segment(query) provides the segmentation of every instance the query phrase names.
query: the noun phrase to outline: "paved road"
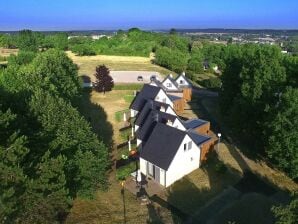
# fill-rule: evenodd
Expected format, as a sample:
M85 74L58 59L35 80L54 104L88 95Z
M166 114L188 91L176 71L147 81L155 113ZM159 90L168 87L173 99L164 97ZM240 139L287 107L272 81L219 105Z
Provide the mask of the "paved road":
M115 83L148 83L150 82L150 78L153 74L154 75L158 78L157 79L161 80L163 79L161 75L157 72L149 71L111 71L110 74L114 80ZM143 81L138 81L137 78L138 76L142 76L143 77Z

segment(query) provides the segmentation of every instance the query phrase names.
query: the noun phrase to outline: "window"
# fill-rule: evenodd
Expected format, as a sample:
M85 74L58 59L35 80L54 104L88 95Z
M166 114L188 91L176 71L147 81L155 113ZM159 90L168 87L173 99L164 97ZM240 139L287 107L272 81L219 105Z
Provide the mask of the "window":
M188 149L189 151L192 147L192 142L191 140L188 144Z
M148 162L148 173L150 176L154 176L154 168L153 164L152 164Z
M168 87L172 87L172 84L171 83L167 83L166 86Z
M163 98L163 102L166 103L166 98Z
M187 144L185 142L184 147L184 151L188 150L187 149Z
M184 84L184 80L180 80L180 84Z

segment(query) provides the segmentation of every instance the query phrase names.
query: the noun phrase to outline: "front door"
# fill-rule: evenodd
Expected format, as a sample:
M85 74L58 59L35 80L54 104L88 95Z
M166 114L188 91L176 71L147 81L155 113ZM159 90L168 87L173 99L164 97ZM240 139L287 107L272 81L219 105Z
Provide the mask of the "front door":
M158 167L154 166L155 168L155 177L154 178L156 182L160 183L160 169Z

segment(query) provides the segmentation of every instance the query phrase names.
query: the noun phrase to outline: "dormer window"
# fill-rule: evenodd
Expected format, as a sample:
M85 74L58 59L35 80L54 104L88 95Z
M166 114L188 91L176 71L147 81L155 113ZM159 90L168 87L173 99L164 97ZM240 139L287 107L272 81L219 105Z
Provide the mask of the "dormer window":
M167 83L166 87L167 86L168 87L172 87L172 84L171 83Z
M181 85L184 84L184 80L180 80L180 83Z

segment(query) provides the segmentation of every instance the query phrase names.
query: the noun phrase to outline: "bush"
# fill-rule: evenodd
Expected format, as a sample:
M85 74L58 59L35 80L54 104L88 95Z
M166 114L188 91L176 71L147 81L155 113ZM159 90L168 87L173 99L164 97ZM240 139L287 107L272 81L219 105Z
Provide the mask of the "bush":
M220 78L214 77L215 78L211 78L200 81L200 83L198 83L209 89L219 90L221 87L222 83Z
M136 163L134 162L133 162L129 163L129 164L119 168L119 169L116 170L116 178L119 180L125 180L129 175L130 177L130 174L136 171Z
M219 160L215 166L215 171L222 174L226 172L227 168L226 165L222 162L220 161Z

